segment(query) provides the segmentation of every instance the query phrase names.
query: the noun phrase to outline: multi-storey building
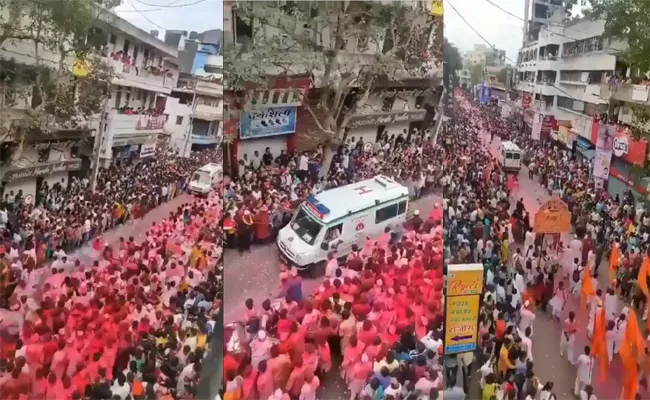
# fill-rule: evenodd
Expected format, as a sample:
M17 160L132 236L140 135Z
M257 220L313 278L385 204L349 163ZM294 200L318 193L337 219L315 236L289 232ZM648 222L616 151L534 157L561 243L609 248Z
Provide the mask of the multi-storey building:
M165 133L170 135L169 147L177 153L187 157L190 152L210 148L215 148L220 145L223 137L223 73L204 73L199 75L181 74L177 87L173 89L171 95L167 99L165 111L165 117L167 121L165 125ZM223 58L219 56L214 56L206 59L206 66L218 68L223 68Z
M643 140L634 140L629 131L629 125L635 124L631 104L650 105L648 98L648 86L630 76L630 68L617 56L627 44L604 37L605 21L585 18L564 24L560 23L564 10L560 8L556 14L549 17L546 24L539 25L538 32L529 32L528 40L518 55L517 88L520 95L519 106L530 129L542 139L548 138L559 142L588 160L594 159L599 126L606 120L610 123L609 134L615 136L615 146L608 178L603 184L611 195L621 194L629 189L641 200L649 195L647 183L640 184L632 175L633 165L644 165L647 161L647 142ZM545 121L541 130L532 129L535 121Z
M99 162L105 165L120 157L147 157L154 154L159 134L163 132L164 120L163 112L165 96L175 87L178 74L175 48L166 45L154 36L140 29L106 9L93 22L93 34L101 41L95 45L103 61L114 71L105 110L89 120L80 121L74 129L64 129L54 126L48 127L47 132L30 133L20 139L4 134L1 155L4 193L22 191L23 195L37 196L38 188L45 181L51 186L57 183L66 185L71 174L85 174L91 167L95 145L99 146ZM33 42L13 40L3 44L0 54L0 58L27 67L36 65ZM11 88L3 86L3 95L0 104L0 112L5 120L22 105L6 101ZM57 69L59 57L56 51L40 46L39 51L40 63L49 62L51 68ZM74 70L75 58L68 57L64 62L65 70ZM94 138L99 136L101 126L102 140L98 141Z
M305 109L304 102L308 102L312 110L317 110L320 77L323 72L302 70L297 66L289 73L268 67L268 76L272 78L268 88L257 91L250 96L254 105L252 112L241 113L236 122L226 123L225 134L232 137L232 155L241 158L245 153L250 157L255 150L261 153L268 147L275 156L283 150L289 151L314 148L325 140L324 134L314 121L314 116ZM425 78L406 75L398 76L397 82L392 82L370 94L367 100L350 118L347 127L347 138L363 138L365 142L374 142L384 135L408 134L424 124L433 125L433 120L425 121L429 108L435 114L436 96L441 95L442 69L433 60L427 65L423 65L427 72ZM224 1L224 41L227 53L229 45L237 46L254 38L256 29L264 29L267 38L281 33L270 26L255 25L250 26L245 19L238 16L238 9L245 6L246 2ZM354 65L354 60L370 59L383 50L383 43L371 43L364 37L349 37L340 54L346 64ZM414 25L428 25L428 41L435 40L440 35L427 20L431 13L431 2L424 1L402 0L416 11ZM283 129L265 129L263 121L280 115L287 123ZM322 46L327 49L334 45L329 32L322 33ZM320 2L296 2L301 7L314 7ZM310 38L315 34L305 25L303 34ZM352 2L349 7L363 7L364 2ZM236 115L232 103L229 108L231 115Z

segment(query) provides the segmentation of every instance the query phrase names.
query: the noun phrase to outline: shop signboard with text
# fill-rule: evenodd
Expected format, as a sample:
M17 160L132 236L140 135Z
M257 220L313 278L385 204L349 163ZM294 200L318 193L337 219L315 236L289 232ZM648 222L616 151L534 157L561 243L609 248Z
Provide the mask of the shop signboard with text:
M4 174L2 180L8 183L23 179L46 176L56 173L77 171L81 169L82 161L79 159L36 165L30 167L11 169Z
M477 347L478 331L478 321L480 298L483 287L484 270L482 264L453 264L448 266L445 299L445 319L444 354L448 355L474 351Z
M240 123L240 139L248 139L271 136L284 135L296 132L296 107L272 107L250 112L243 113Z
M423 121L426 114L426 110L419 110L415 111L408 111L393 113L384 113L376 114L356 115L351 117L348 126L351 128L357 128L365 126L388 125L395 123L406 122L412 122Z
M613 155L617 157L622 158L627 162L639 166L644 166L645 162L648 143L646 140L634 140L630 134L627 128L617 127L613 145Z

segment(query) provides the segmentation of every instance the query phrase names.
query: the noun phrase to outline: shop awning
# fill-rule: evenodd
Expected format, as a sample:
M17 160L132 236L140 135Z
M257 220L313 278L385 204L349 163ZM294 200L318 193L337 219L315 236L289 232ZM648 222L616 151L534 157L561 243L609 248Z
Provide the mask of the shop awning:
M577 140L576 143L577 147L578 147L585 150L589 150L594 148L595 146L592 144L590 140L585 138L581 136L577 136Z

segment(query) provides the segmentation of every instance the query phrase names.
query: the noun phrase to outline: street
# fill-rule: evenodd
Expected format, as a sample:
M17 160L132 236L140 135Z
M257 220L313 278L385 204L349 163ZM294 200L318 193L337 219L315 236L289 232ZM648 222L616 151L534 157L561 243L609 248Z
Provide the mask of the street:
M246 299L251 298L258 307L265 299L274 297L279 288L279 262L278 251L274 242L263 245L257 245L252 247L250 252L240 255L237 250L226 250L224 257L224 278L226 283L224 299L225 314L223 323L228 324L241 318L246 309L244 303ZM347 388L339 375L339 371L337 367L343 361L340 355L332 354L332 363L333 367L329 374L322 378L319 399L336 400L349 398L349 394L344 394ZM410 210L419 210L422 218L426 219L437 201L441 203L440 195L429 195L413 202ZM322 279L303 279L303 296L307 297L318 289Z
M571 398L576 376L576 368L568 362L567 358L559 356L559 349L561 330L560 325L550 318L550 313L545 314L538 310L534 323L533 336L533 355L535 366L535 370L543 383L550 381L554 382L555 392L559 399L566 399ZM527 168L522 168L519 174L519 189L510 196L515 201L523 197L523 202L532 219L535 213L550 197L546 191L535 181L529 180ZM598 399L611 399L618 398L622 386L623 372L619 356L615 358L609 368L606 381L600 378L599 368L594 368L592 382ZM579 330L577 336L574 353L574 358L583 353L584 346L591 344L586 335L586 329L588 321L588 314L580 309L578 298L571 298L565 309L565 318L571 310L576 312ZM598 269L599 273L597 287L604 289L608 287L607 259L604 259ZM496 156L501 141L496 136L490 147L492 154ZM562 236L563 243L567 244L573 238L569 232ZM619 301L619 309L627 305ZM488 143L489 135L481 139ZM478 389L478 382L473 383Z

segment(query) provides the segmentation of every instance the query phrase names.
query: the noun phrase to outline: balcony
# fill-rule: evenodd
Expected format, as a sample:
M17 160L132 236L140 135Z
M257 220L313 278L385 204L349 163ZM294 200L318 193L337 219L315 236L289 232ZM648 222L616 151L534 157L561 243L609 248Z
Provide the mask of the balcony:
M174 75L169 72L153 67L134 66L106 56L104 59L113 69L117 76L112 81L113 84L122 86L139 88L145 90L168 94L171 93L171 89L176 87Z
M532 82L526 81L520 81L517 85L516 89L519 91L527 92L531 93L535 90L535 86Z
M535 85L535 93L540 94L546 96L555 96L560 95L561 92L556 88L552 82L550 82L538 81Z
M148 136L154 134L162 133L165 122L165 115L133 115L121 114L114 110L109 115L107 120L106 131L107 135L118 138L137 136Z
M605 99L609 99L611 98L623 102L628 102L640 104L650 105L649 94L649 87L645 85L635 85L628 83L619 83L615 84L605 84L600 87L600 96Z
M195 104L191 116L194 118L200 119L208 121L213 121L217 120L222 121L223 119L223 104L220 103L219 106L216 107L205 104Z
M542 58L540 58L537 62L537 69L541 71L555 71L557 68L557 57L555 56L546 56Z

